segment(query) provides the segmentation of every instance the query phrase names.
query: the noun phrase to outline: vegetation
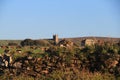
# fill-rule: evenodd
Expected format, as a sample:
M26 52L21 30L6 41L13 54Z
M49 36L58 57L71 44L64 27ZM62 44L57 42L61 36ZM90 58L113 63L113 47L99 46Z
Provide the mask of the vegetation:
M23 46L50 46L50 43L46 40L36 40L26 39L20 42L22 43L19 43Z
M10 50L9 54L11 55L13 60L11 64L10 62L10 66L6 67L0 66L0 79L3 80L119 80L120 78L120 47L119 43L112 44L112 43L97 44L89 46L81 47L76 46L66 47L55 46L49 45L51 46L45 45L49 43L45 41L41 42L40 43L41 46L35 46L33 43L35 42L32 40L27 39L22 42L21 43L23 47L7 48L8 49L6 50ZM1 55L5 55L3 53L6 49L2 49L1 47L0 51ZM21 51L21 53L16 51L19 50Z

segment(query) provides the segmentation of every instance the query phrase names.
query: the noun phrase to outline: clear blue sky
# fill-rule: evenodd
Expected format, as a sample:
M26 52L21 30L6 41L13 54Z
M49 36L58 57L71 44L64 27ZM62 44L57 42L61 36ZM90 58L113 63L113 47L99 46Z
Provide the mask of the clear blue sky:
M22 39L29 38L36 39L51 38L53 34L58 34L60 38L61 37L63 38L66 37L76 37L91 36L95 36L114 37L120 37L120 1L118 0L0 0L0 39Z

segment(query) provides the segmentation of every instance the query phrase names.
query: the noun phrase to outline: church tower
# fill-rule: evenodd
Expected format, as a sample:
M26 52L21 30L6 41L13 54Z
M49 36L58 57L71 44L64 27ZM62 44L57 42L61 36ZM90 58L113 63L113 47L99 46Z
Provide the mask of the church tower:
M54 45L58 44L59 41L58 36L59 35L54 34L56 35L53 35L54 44L56 44Z

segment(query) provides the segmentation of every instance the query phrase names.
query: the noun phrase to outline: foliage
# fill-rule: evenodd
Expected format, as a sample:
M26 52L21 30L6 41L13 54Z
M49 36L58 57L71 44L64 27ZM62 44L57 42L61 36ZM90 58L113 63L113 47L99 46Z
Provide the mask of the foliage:
M14 62L14 64L16 60L22 64L22 67L20 68L10 68L14 70L13 74L15 76L13 80L24 80L24 79L31 80L54 80L116 80L114 79L119 80L120 76L120 47L116 44L111 44L105 43L107 44L99 45L96 44L96 45L82 47L71 47L73 48L68 47L50 46L49 47L47 50L43 51L42 51L40 47L22 47L22 53L18 54L14 51L18 49L9 49L13 52L10 53L13 55ZM1 67L0 69L1 69L4 74L3 73L0 77L3 80L11 78L11 76L10 76L7 78L6 79L5 75L10 73L8 68L5 68L7 69ZM33 43L34 41L28 39L23 42L26 45L33 45ZM16 75L17 72L21 73L18 75ZM8 70L8 72L5 71ZM12 67L14 66L10 66ZM20 78L21 76L21 79ZM12 77L13 78L13 76Z
M10 42L12 43L8 43L8 46L18 46L18 44L16 43Z
M21 45L24 46L50 46L50 43L46 40L34 40L30 39L26 39L22 41L21 40Z

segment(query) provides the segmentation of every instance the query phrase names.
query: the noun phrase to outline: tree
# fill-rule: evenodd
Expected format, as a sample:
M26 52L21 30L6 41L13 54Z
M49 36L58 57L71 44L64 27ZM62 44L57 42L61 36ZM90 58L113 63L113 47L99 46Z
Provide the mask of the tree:
M18 46L18 44L16 43L11 43L13 42L9 43L8 42L8 46Z
M34 45L34 41L30 39L26 39L22 41L21 40L21 45L24 46L33 46Z

